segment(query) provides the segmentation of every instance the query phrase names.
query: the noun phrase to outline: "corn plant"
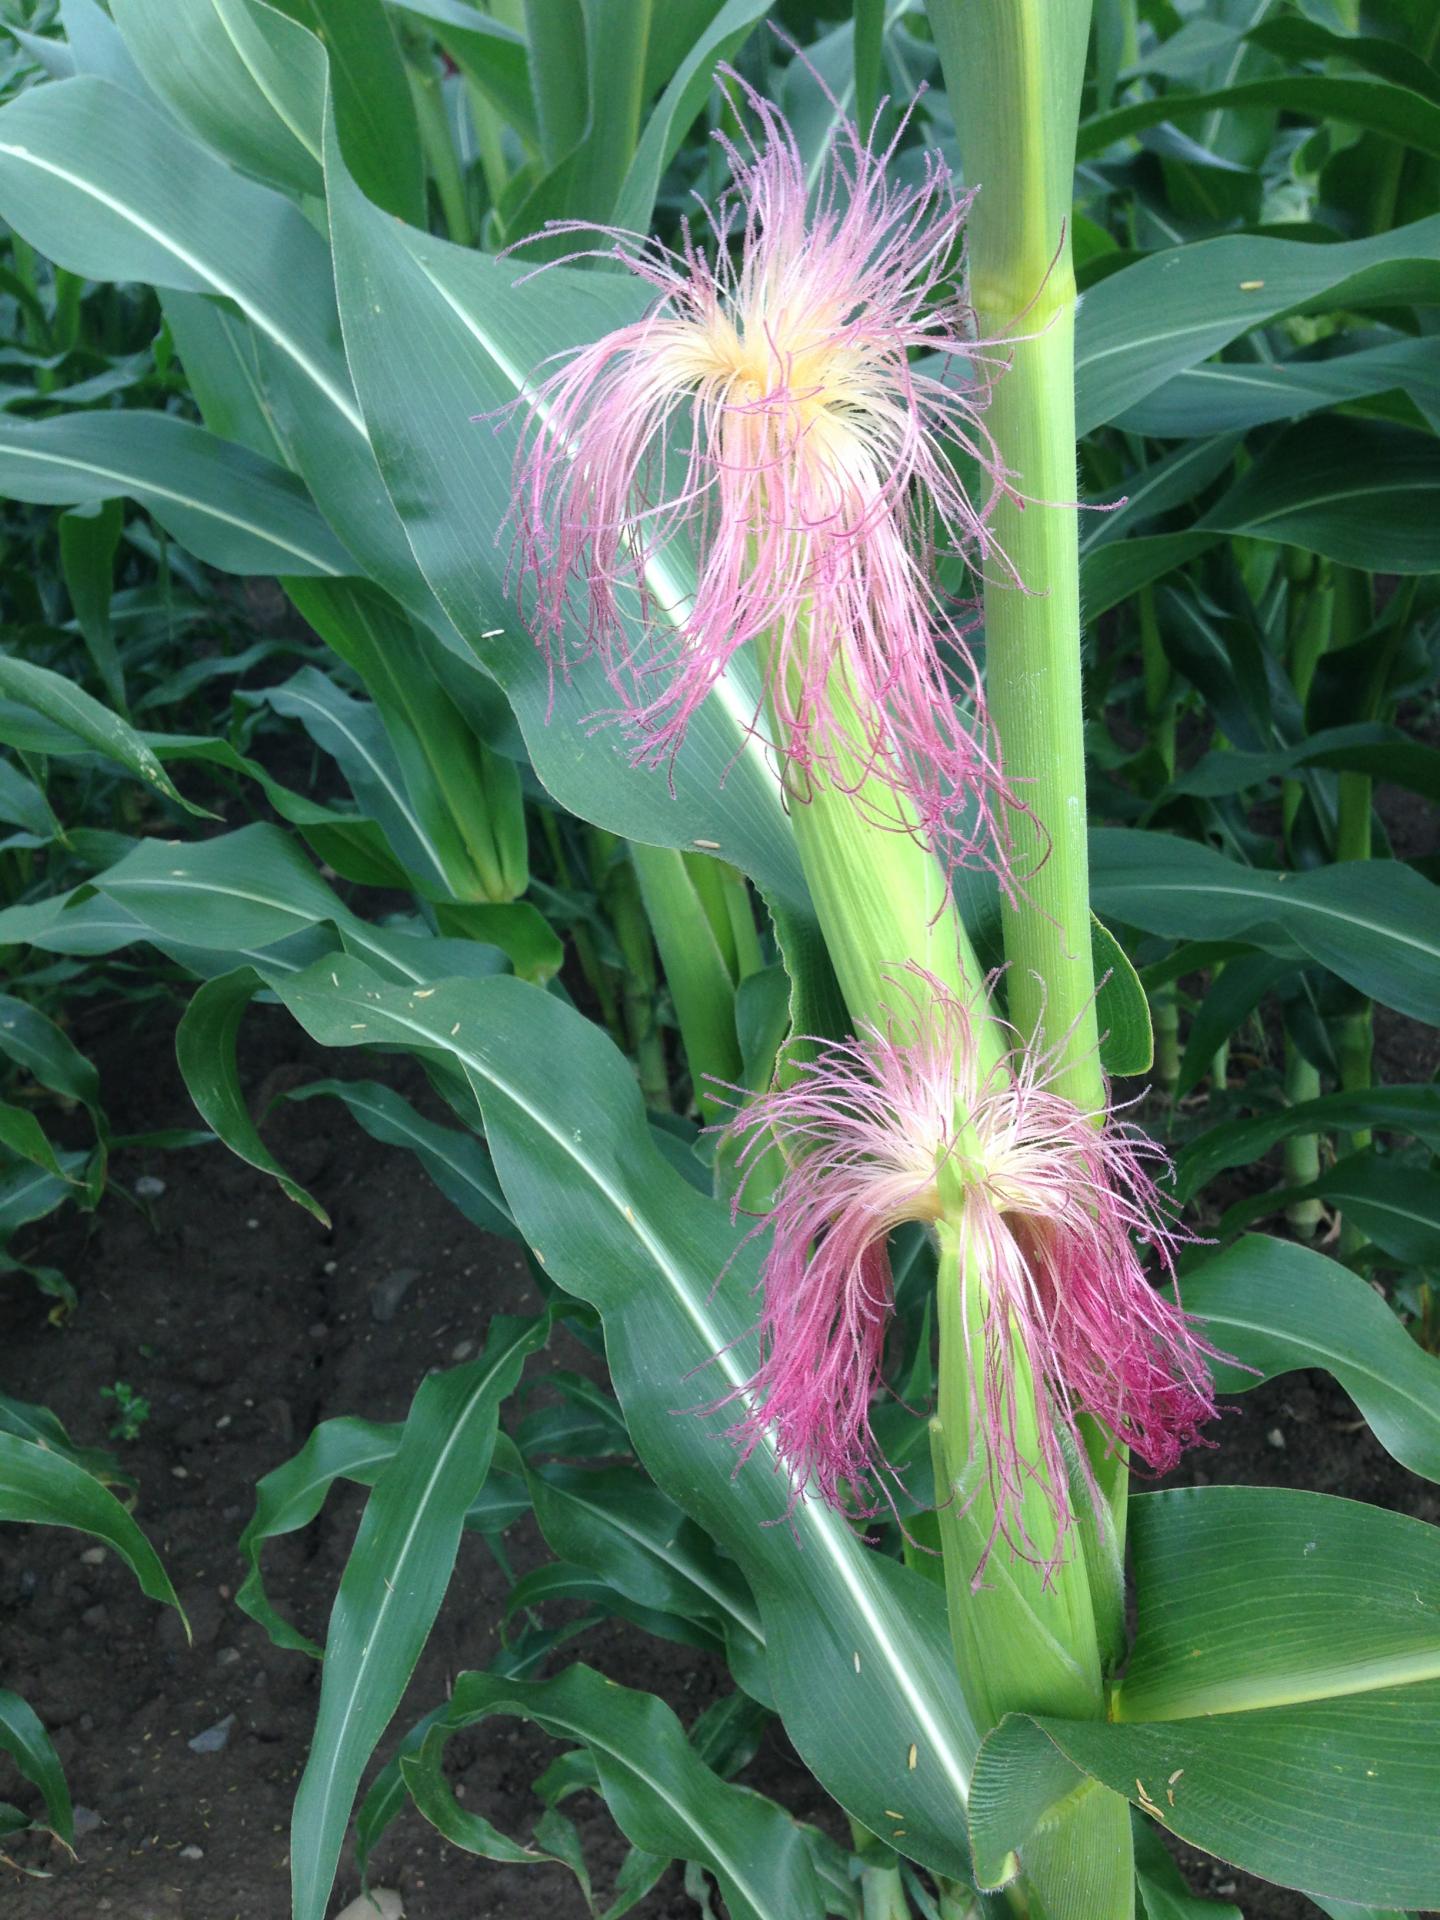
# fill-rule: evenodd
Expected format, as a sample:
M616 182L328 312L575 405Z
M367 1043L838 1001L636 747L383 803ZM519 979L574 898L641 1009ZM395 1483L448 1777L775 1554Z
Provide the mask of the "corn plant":
M283 822L138 842L76 887L0 912L0 937L48 952L150 946L197 977L178 1055L206 1124L305 1203L245 1108L233 1045L246 1005L271 995L322 1045L415 1054L456 1122L439 1126L379 1082L320 1083L381 1137L408 1146L467 1217L526 1245L542 1310L493 1324L481 1357L421 1381L404 1424L332 1418L258 1488L241 1602L283 1646L319 1653L265 1596L263 1543L310 1520L337 1478L372 1489L334 1609L292 1837L295 1920L322 1920L351 1816L366 1862L407 1799L454 1843L489 1859L578 1861L564 1794L597 1785L631 1843L617 1915L677 1857L738 1916L1024 1914L1066 1920L1200 1913L1157 1836L1171 1834L1344 1915L1419 1909L1438 1900L1436 1536L1417 1518L1302 1491L1211 1486L1148 1493L1236 1394L1301 1366L1330 1370L1397 1461L1440 1474L1440 1372L1369 1279L1422 1316L1436 1256L1435 1090L1372 1082L1376 1014L1440 1025L1440 899L1425 862L1385 843L1377 777L1435 796L1435 752L1394 722L1433 680L1438 101L1434 24L1421 4L1195 7L1162 0L859 0L845 19L748 0L678 4L261 1L71 0L20 28L19 92L0 112L0 216L60 272L155 287L197 413L106 405L4 423L0 475L17 498L77 509L128 497L203 563L275 575L338 660L266 693L342 766L356 807L322 807L222 741L143 733L112 712L109 749L179 806L168 766L221 765L261 784ZM507 1647L405 1733L360 1799L469 1527L495 1543L530 1510L557 1560L516 1584ZM558 1660L549 1601L574 1598L725 1658L737 1692L688 1732L659 1700ZM572 1746L526 1847L450 1792L446 1743L497 1714L527 1717ZM850 1823L846 1847L733 1782L771 1714ZM500 1425L529 1360L561 1321L605 1349L614 1399L570 1381L562 1408ZM580 869L608 911L572 943L601 1020L556 991L552 906ZM645 1020L657 954L687 1068L680 1092ZM1219 1211L1206 1186L1280 1147L1284 1175ZM541 809L553 889L530 886L525 794ZM74 694L35 667L17 697L43 714ZM1160 1096L1137 1117L1111 1087L1153 1071ZM400 885L415 912L381 919L365 889ZM1288 1213L1287 1238L1240 1231Z

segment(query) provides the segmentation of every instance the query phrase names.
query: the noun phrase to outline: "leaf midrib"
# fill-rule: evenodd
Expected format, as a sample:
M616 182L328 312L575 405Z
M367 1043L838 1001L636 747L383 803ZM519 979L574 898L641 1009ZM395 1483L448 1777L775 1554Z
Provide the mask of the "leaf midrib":
M1288 1684L1280 1675L1254 1679L1242 1675L1167 1699L1163 1682L1139 1689L1138 1697L1145 1711L1133 1715L1125 1711L1126 1697L1123 1683L1114 1696L1114 1718L1118 1724L1131 1725L1177 1721L1223 1714L1238 1714L1288 1708L1440 1680L1440 1649L1439 1645L1408 1654L1382 1657L1327 1671L1319 1670ZM1273 1691L1284 1684L1286 1692Z
M279 323L220 274L138 213L91 181L26 148L0 141L0 151L53 176L96 202L155 243L222 296L232 299L270 340L292 360L362 438L366 437L364 423L358 411Z
M126 473L109 468L92 459L85 459L41 447L27 447L8 438L0 438L0 459L7 455L71 469L114 483L123 490L149 494L205 515L314 566L329 577L342 577L331 563L286 540L270 530L256 525L209 502L179 492L147 477Z
M1373 922L1353 913L1345 912L1309 898L1303 892L1293 891L1281 896L1278 892L1240 886L1224 880L1201 881L1197 879L1168 881L1158 878L1115 877L1107 880L1101 866L1102 883L1117 888L1139 888L1148 895L1158 893L1191 894L1211 897L1225 893L1246 900L1257 900L1285 911L1300 909L1375 933L1389 940L1413 947L1426 956L1440 962L1440 946L1431 946L1390 924Z

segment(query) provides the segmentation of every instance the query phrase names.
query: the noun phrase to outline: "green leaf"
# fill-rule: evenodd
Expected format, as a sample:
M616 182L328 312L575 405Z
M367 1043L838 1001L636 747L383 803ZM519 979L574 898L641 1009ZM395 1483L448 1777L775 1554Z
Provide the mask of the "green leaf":
M1278 17L1263 21L1247 30L1246 40L1289 61L1339 59L1426 96L1440 105L1440 73L1425 59L1399 41L1376 36L1333 32L1314 20L1291 17Z
M1101 1038L1101 1061L1107 1073L1113 1076L1131 1076L1146 1073L1153 1063L1154 1047L1148 999L1133 965L1110 931L1091 913L1091 935L1094 972L1098 984L1096 1009Z
M1271 752L1247 752L1233 747L1209 752L1170 784L1166 794L1194 794L1213 797L1238 793L1311 766L1366 773L1440 802L1440 752L1408 738L1400 729L1362 721L1348 726L1322 729L1293 746Z
M379 824L395 856L412 876L424 896L446 898L452 891L445 858L452 848L438 844L412 799L398 761L373 703L357 701L342 691L327 674L307 666L282 685L267 689L259 697L279 714L298 719L315 743L336 760L361 810ZM454 841L453 825L446 816L441 825L448 841Z
M1440 1580L1440 1529L1396 1513L1309 1491L1221 1486L1173 1490L1137 1499L1133 1508L1132 1562L1141 1611L1124 1678L1112 1694L1111 1718L1124 1723L1228 1715L1440 1680L1440 1610L1423 1602Z
M21 702L82 740L88 748L115 762L195 816L214 818L208 810L186 801L175 788L152 750L129 724L61 674L7 654L0 654L0 694Z
M494 1447L500 1403L513 1391L527 1356L546 1340L549 1315L523 1321L494 1319L485 1352L474 1362L427 1378L416 1393L398 1449L375 1483L337 1594L328 1630L319 1707L309 1758L296 1795L292 1824L292 1876L295 1920L322 1920L362 1772L399 1703L450 1581L466 1512L486 1480Z
M396 218L423 229L427 218L425 172L414 100L394 30L382 0L302 0L306 13L320 34L329 57L330 80L342 149L351 173L367 198Z
M0 483L10 497L51 505L88 505L122 494L141 503L184 548L209 564L231 573L340 576L356 568L319 516L301 483L285 470L174 415L131 411L69 414L29 422L0 414Z
M1009 1716L984 1744L976 1774L971 1831L981 1885L1001 1885L1009 1862L1057 1800L1085 1788L1086 1777L1126 1796L1187 1842L1263 1877L1316 1894L1429 1907L1440 1884L1440 1857L1430 1812L1437 1789L1436 1736L1440 1728L1440 1683L1431 1681L1291 1705L1197 1719L1118 1724Z
M0 759L0 819L20 827L40 839L49 839L59 831L59 825L41 788L24 775L8 760Z
M88 1161L84 1153L62 1153L58 1156L61 1169L60 1177L26 1164L0 1169L0 1250L19 1227L44 1217L61 1205L76 1198L75 1186ZM11 1260L7 1250L4 1256L10 1268L21 1264ZM22 1270L39 1275L42 1270L24 1266Z
M1132 1822L1138 1891L1141 1898L1144 1920L1245 1920L1237 1907L1200 1898L1192 1894L1152 1825L1137 1818Z
M523 900L493 903L451 900L435 903L435 919L442 934L488 945L505 955L517 976L543 986L559 973L564 963L565 947L558 933L535 905Z
M1244 867L1205 847L1167 834L1102 828L1091 833L1092 896L1096 910L1108 919L1168 937L1184 939L1247 939L1281 955L1299 950L1373 999L1430 1024L1440 1024L1440 890L1401 863L1366 859L1295 874Z
M124 673L109 623L114 563L123 525L123 503L117 499L63 513L58 522L62 572L76 620L112 704L124 711L126 704Z
M152 938L240 953L260 949L347 911L308 862L291 836L267 824L191 844L143 841L93 882L111 900L132 912Z
M588 62L586 23L582 0L554 0L550 6L527 6L525 23L529 49L529 67L536 105L541 156L547 169L556 167L583 139L588 111L587 84Z
M176 1030L176 1055L186 1086L203 1120L235 1155L274 1177L288 1197L311 1213L327 1230L331 1224L325 1210L306 1190L288 1176L265 1145L251 1117L239 1079L235 1045L242 1020L262 982L252 968L243 967L207 981L198 988Z
M1406 392L1435 425L1440 425L1440 373L1426 339L1401 339L1379 346L1324 357L1216 363L1186 369L1119 417L1116 424L1126 431L1162 438L1215 435L1298 417L1303 413L1395 390Z
M77 1447L71 1440L64 1426L50 1409L22 1401L0 1391L0 1430L11 1434L63 1455L104 1483L133 1486L132 1479L117 1467L114 1455L107 1450Z
M254 1514L240 1537L239 1552L250 1563L236 1595L236 1605L262 1626L275 1645L321 1658L322 1650L277 1613L264 1588L260 1553L265 1542L306 1526L319 1513L337 1477L371 1487L399 1447L402 1423L378 1423L346 1415L321 1422L312 1430L300 1452L261 1478L256 1485Z
M255 0L208 0L208 4L173 9L160 0L114 0L114 19L146 80L201 141L255 177L293 193L323 193L319 143L325 87L325 60L313 36L282 12Z
M1176 1193L1182 1203L1201 1190L1221 1169L1257 1163L1276 1143L1295 1134L1356 1131L1377 1128L1415 1136L1440 1153L1440 1097L1434 1084L1378 1087L1352 1092L1339 1092L1272 1112L1226 1122L1205 1132L1176 1155Z
M908 1853L948 1875L966 1870L957 1836L976 1736L954 1674L942 1594L927 1578L866 1549L842 1520L814 1499L798 1504L786 1526L787 1490L767 1446L738 1470L722 1431L734 1408L713 1419L685 1410L741 1391L755 1364L753 1299L759 1250L729 1218L727 1207L696 1192L653 1146L630 1068L602 1034L552 996L511 978L441 983L425 1000L387 986L351 960L342 959L276 985L287 1006L322 1045L377 1044L446 1052L463 1068L484 1111L489 1146L516 1222L551 1278L601 1311L612 1374L635 1445L658 1484L736 1559L760 1607L775 1697L795 1745L829 1792L873 1830L886 1831L887 1807L905 1814Z
M769 1698L764 1682L764 1632L752 1598L729 1560L722 1560L711 1541L663 1493L630 1467L578 1468L554 1464L530 1472L529 1485L536 1518L549 1545L559 1557L601 1576L641 1606L702 1622L719 1631L726 1643L728 1660L742 1686L758 1675L763 1700Z
M243 960L254 964L269 984L275 972L294 972L315 957L311 947L300 961L272 951L281 941L328 926L338 929L342 941L381 967L385 974L425 985L433 974L464 975L504 968L503 955L476 942L421 937L363 922L324 884L291 835L266 822L188 845L145 840L91 883L123 912L108 940L114 946L149 937L166 950L185 950L224 955L227 969ZM22 935L54 941L54 934L36 927Z
M498 1712L531 1719L551 1735L582 1742L593 1757L606 1803L632 1844L649 1854L698 1862L715 1874L733 1920L822 1920L827 1905L798 1825L772 1803L752 1791L725 1783L695 1754L673 1712L654 1696L619 1686L578 1664L550 1681L525 1682L485 1673L464 1673L457 1679L448 1709L426 1735L418 1754L401 1759L401 1771L421 1810L455 1841L494 1858L497 1840L505 1845L500 1857L523 1862L526 1853L458 1806L440 1768L445 1745L455 1733Z
M372 1139L412 1151L436 1186L474 1226L493 1234L512 1238L515 1231L483 1140L424 1118L399 1094L384 1084L368 1081L322 1080L289 1092L285 1098L298 1102L327 1096L340 1100Z
M1089 623L1147 585L1220 543L1219 534L1193 530L1136 537L1103 545L1086 553L1082 558L1081 577L1084 616Z
M524 146L532 152L538 147L539 131L527 48L524 38L512 28L475 9L467 0L392 0L398 11L425 21L441 45L484 99L493 104Z
M517 713L536 772L556 799L589 820L642 843L688 847L701 840L786 902L804 904L806 894L778 783L749 727L760 696L750 663L720 684L695 720L672 770L673 798L663 773L637 772L617 727L591 734L585 720L614 707L613 694L594 660L552 684L545 659L521 626L505 582L505 550L514 426L499 434L493 415L525 393L532 373L545 358L639 316L646 290L617 275L553 268L521 285L525 269L450 245L389 222L359 194L331 150L328 178L332 235L347 351L381 470L430 585L472 650L505 689ZM684 597L685 583L668 572L655 583L660 604L673 605ZM476 526L495 530L499 543L475 535ZM411 350L402 360L393 347L402 336Z
M1139 1497L1130 1510L1140 1616L1135 1649L1121 1698L1121 1712L1147 1707L1153 1717L1102 1724L1011 1716L984 1743L972 1801L972 1834L984 1885L1048 1805L1086 1773L1129 1797L1181 1838L1265 1877L1333 1898L1428 1907L1440 1885L1440 1836L1429 1816L1440 1774L1436 1732L1440 1709L1440 1617L1423 1596L1435 1589L1440 1532L1406 1517L1317 1494L1259 1488L1196 1488Z
M1225 965L1209 987L1189 1026L1173 1097L1183 1100L1210 1070L1217 1050L1236 1034L1265 996L1293 977L1295 969L1291 960L1264 954L1245 954Z
M52 1742L41 1721L23 1699L7 1689L0 1689L0 1750L7 1752L22 1776L39 1789L45 1802L50 1828L67 1848L73 1845L74 1833L73 1810L61 1762Z
M1088 159L1133 132L1174 120L1184 120L1222 108L1241 109L1252 106L1271 111L1282 110L1313 118L1334 120L1385 135L1423 153L1440 155L1440 104L1404 87L1352 76L1308 75L1276 75L1196 94L1171 93L1116 108L1081 123L1077 139L1077 159Z
M1433 572L1440 564L1440 443L1433 436L1385 423L1325 417L1300 423L1276 439L1207 516L1202 526L1298 546L1345 564L1367 570L1411 574Z
M425 837L437 848L453 897L463 901L507 901L524 890L529 878L524 803L517 767L490 750L449 693L439 673L417 668L416 654L438 656L439 664L466 671L386 595L364 581L289 581L287 591L305 618L360 676L381 717Z
M1077 316L1077 431L1082 434L1122 414L1183 369L1200 363L1241 335L1290 312L1385 307L1440 298L1440 215L1372 238L1326 245L1235 234L1159 252L1111 275L1088 292Z
M702 898L682 855L674 850L635 845L632 854L645 913L653 933L678 1022L699 1110L707 1125L722 1124L732 1097L724 1090L734 1085L743 1067L735 1022L735 986Z
M1363 1905L1329 1899L1323 1896L1311 1895L1316 1905L1333 1920L1424 1920L1423 1916L1402 1913L1392 1908L1383 1909L1367 1904Z
M0 1144L14 1154L60 1179L65 1179L65 1173L46 1134L34 1115L27 1109L0 1101Z
M171 1582L149 1541L116 1497L72 1459L41 1444L0 1431L0 1521L63 1526L79 1529L107 1543L133 1571L143 1592L151 1599L173 1606L185 1619Z
M0 1051L33 1076L42 1085L83 1106L89 1112L102 1139L107 1127L100 1103L100 1078L94 1065L50 1018L17 997L0 993Z
M1249 1236L1183 1275L1181 1294L1186 1310L1203 1322L1206 1338L1237 1363L1213 1367L1221 1396L1244 1392L1266 1380L1302 1368L1322 1368L1332 1374L1354 1401L1382 1446L1412 1472L1440 1481L1440 1361L1417 1345L1385 1302L1356 1274L1309 1248L1260 1236Z
M1368 1152L1351 1155L1324 1169L1316 1180L1273 1193L1247 1197L1228 1208L1218 1228L1222 1236L1301 1198L1323 1198L1381 1250L1406 1266L1424 1267L1432 1264L1440 1244L1440 1174Z
M660 180L701 109L712 86L716 66L731 59L756 23L768 13L768 0L724 0L688 51L652 112L636 148L610 220L615 226L633 232L647 232L650 227Z
M363 443L361 424L339 356L332 284L324 242L298 209L280 194L242 178L160 111L103 79L81 78L27 91L0 109L0 215L56 263L92 278L143 283L232 300L307 391L321 395L347 427L352 460Z

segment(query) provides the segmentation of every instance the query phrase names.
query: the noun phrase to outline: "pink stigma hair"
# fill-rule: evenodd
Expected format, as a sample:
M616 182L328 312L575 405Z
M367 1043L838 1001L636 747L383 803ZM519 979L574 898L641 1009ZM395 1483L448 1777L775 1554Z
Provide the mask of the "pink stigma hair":
M656 293L644 317L575 352L532 393L516 462L514 525L522 611L556 671L569 670L563 633L572 611L584 631L577 657L599 656L643 765L668 764L735 653L754 641L773 713L771 730L756 707L748 723L783 756L791 799L804 802L813 777L853 793L873 778L887 791L868 803L883 825L917 828L945 863L993 865L1007 885L1008 814L1019 804L1003 780L967 635L974 621L936 583L941 557L1010 569L988 529L988 513L1007 481L980 417L991 373L960 283L962 230L972 195L958 193L939 154L925 154L918 182L904 186L886 177L900 135L879 151L848 122L839 127L813 194L795 135L779 111L725 68L759 130L742 145L720 135L733 181L708 219L708 253L685 226L679 248L605 228L606 250ZM977 466L986 503L977 506L952 461L952 451Z
M902 990L914 994L893 1034L872 1026L845 1044L821 1042L790 1085L762 1096L732 1121L743 1172L774 1138L789 1163L764 1226L774 1226L764 1266L760 1367L746 1390L751 1409L732 1433L745 1458L769 1431L797 1499L809 1483L829 1503L868 1515L878 1510L876 1481L886 1471L869 1426L892 1300L886 1237L901 1221L945 1222L959 1234L961 1271L978 1275L983 1326L967 1325L974 1441L996 1515L987 1555L999 1539L1017 1556L1054 1569L1072 1519L1068 1462L1088 1472L1077 1418L1087 1412L1156 1472L1170 1471L1216 1409L1205 1356L1213 1353L1184 1313L1157 1293L1143 1270L1131 1236L1147 1240L1168 1280L1182 1235L1148 1168L1165 1157L1141 1132L1108 1111L1100 1123L1046 1086L1050 1062L1019 1047L991 1074L980 1069L974 1023L991 1016L954 1000L933 978L912 968ZM1017 1448L1018 1346L1039 1399L1039 1459L1022 1459ZM1051 1545L1032 1540L1022 1521L1025 1494L1039 1481L1057 1521Z

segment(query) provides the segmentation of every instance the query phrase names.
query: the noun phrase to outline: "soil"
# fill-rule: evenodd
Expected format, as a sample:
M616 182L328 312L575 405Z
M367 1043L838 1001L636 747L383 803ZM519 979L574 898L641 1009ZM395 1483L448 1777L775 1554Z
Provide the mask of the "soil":
M288 1820L318 1698L318 1668L305 1655L277 1649L233 1603L242 1570L234 1545L250 1513L254 1481L291 1455L317 1420L342 1413L399 1419L427 1370L462 1358L494 1313L534 1308L519 1251L468 1226L400 1151L374 1144L335 1102L281 1103L265 1126L270 1146L330 1212L329 1231L223 1148L117 1154L111 1190L93 1223L54 1227L29 1254L62 1267L80 1288L80 1311L58 1329L27 1282L0 1289L0 1386L55 1409L77 1442L103 1445L111 1413L100 1388L124 1379L152 1405L137 1440L118 1449L141 1486L137 1515L171 1572L195 1633L190 1647L174 1614L143 1599L126 1568L78 1533L38 1527L6 1529L0 1575L4 1683L29 1699L53 1734L81 1813L77 1860L34 1835L14 1845L16 1860L51 1877L14 1879L3 1910L21 1920L281 1920L288 1912ZM1221 1425L1218 1451L1194 1456L1189 1480L1311 1485L1440 1520L1437 1490L1396 1468L1328 1377L1299 1375L1250 1393ZM490 1865L453 1848L409 1810L379 1845L373 1881L401 1892L407 1920L583 1920L587 1904L565 1869ZM150 1006L137 1026L100 1009L83 1014L77 1040L97 1057L115 1131L193 1124L162 1007ZM466 1535L453 1585L396 1723L402 1727L443 1698L455 1673L491 1660L508 1582L479 1538ZM529 1787L558 1749L523 1723L498 1721L452 1750L465 1803L523 1841L541 1810ZM320 1638L364 1496L339 1491L312 1526L266 1549L267 1588L280 1611ZM730 1684L715 1660L612 1622L565 1648L618 1681L659 1691L687 1723ZM256 1009L242 1037L242 1069L258 1113L274 1094L315 1078L376 1071L376 1063L317 1052L277 1010ZM835 1815L776 1728L743 1777L800 1816L838 1830ZM1250 1920L1300 1920L1318 1909L1196 1855L1184 1861L1197 1890L1230 1897ZM600 1800L585 1792L569 1798L602 1906L626 1850ZM633 1911L643 1920L693 1920L698 1911L675 1867ZM524 1523L506 1537L517 1572L549 1556ZM593 1357L561 1332L547 1362L593 1369ZM347 1851L330 1913L357 1896L360 1881ZM223 1748L197 1754L188 1743L233 1716ZM376 1287L413 1275L391 1318ZM413 1097L424 1087L387 1061L383 1075ZM32 1799L0 1764L0 1798ZM139 1202L133 1191L144 1175L164 1182L163 1192Z

